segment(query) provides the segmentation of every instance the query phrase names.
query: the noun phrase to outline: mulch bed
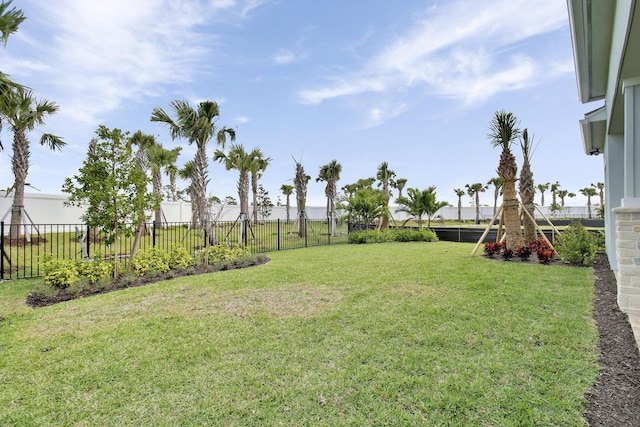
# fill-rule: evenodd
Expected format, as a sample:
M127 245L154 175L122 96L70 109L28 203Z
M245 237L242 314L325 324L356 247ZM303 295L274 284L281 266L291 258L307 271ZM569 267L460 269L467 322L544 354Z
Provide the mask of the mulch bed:
M617 302L617 285L615 276L611 270L605 254L598 254L594 267L595 283L595 297L593 315L599 334L600 364L600 372L597 380L588 396L588 407L585 415L590 427L640 426L640 357L634 335L626 314L620 311Z
M146 285L152 283L184 276L195 275L217 272L217 271L239 269L264 264L271 260L267 257L261 256L259 257L253 257L244 261L240 264L228 263L221 265L214 265L193 267L182 270L174 270L160 274L154 277L141 277L121 279L111 283L105 287L101 288L91 287L78 294L69 293L67 289L60 289L57 294L50 298L41 297L30 293L27 298L26 304L34 308L48 306L65 301L96 295L128 288Z

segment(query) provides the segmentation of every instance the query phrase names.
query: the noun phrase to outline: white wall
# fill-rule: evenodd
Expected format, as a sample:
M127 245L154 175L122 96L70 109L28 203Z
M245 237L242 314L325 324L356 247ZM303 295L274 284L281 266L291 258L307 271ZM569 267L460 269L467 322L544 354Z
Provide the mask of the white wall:
M26 193L25 198L25 209L34 224L83 224L81 217L84 212L83 208L64 206L63 202L67 199L65 195L56 195L36 193ZM162 202L162 208L167 222L189 222L191 218L191 205L187 202ZM235 221L239 215L239 205L218 205L213 207L213 216L222 221ZM0 190L0 220L6 224L10 222L10 210L12 202L12 196L5 197L5 192ZM586 207L566 207L562 213L556 216L567 218L588 218ZM326 215L326 206L307 207L306 215L310 219L324 219ZM457 219L457 206L449 206L438 211L435 217L439 215L446 219ZM282 206L274 206L269 220L286 219L286 208ZM472 222L475 218L475 206L464 206L461 213L464 220ZM489 221L493 216L493 207L484 206L480 207L480 219ZM395 213L397 206L390 206L392 217L399 222L407 218L406 213ZM297 216L297 208L293 205L290 211L290 220L295 220ZM539 207L546 216L550 216L548 207ZM593 207L593 215L595 218L595 207ZM536 212L537 218L541 216Z

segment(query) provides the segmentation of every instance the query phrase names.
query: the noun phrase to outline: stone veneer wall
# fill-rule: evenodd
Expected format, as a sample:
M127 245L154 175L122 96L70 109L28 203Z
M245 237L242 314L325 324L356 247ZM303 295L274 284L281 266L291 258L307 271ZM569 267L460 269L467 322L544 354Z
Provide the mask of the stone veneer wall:
M613 209L616 220L616 249L618 269L617 273L618 293L617 297L619 306L621 310L627 313L640 313L640 207L622 207Z

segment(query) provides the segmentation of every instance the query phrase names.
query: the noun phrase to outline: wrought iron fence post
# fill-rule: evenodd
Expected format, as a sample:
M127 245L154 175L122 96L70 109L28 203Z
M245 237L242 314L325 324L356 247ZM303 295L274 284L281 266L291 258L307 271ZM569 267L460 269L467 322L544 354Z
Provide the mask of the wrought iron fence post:
M327 220L328 229L328 233L327 234L328 238L327 240L329 246L332 243L330 242L331 238L331 231L333 223L333 219L332 216L328 216L328 222Z
M90 228L87 224L86 242L87 240L87 257L89 260L91 256L90 253L90 247L93 239L90 237L92 237L90 234Z
M156 248L156 222L154 221L152 225L152 247Z
M280 224L280 218L278 218L277 221L277 250L279 251L281 250L280 243L280 235L281 229Z
M308 231L307 233L308 224L306 215L302 218L304 221L304 233L305 243L305 247L308 247Z

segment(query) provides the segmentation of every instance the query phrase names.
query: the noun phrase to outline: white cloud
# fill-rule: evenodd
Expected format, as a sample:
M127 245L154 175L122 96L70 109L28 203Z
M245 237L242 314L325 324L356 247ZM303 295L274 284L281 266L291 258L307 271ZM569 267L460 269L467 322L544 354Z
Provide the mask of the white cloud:
M565 6L559 1L533 2L526 0L498 0L473 3L459 0L445 3L441 6L429 8L407 31L380 49L378 54L362 65L358 71L345 75L335 75L330 78L329 83L300 91L299 96L304 103L317 104L333 98L370 92L392 93L398 90L420 86L430 92L461 100L466 104L485 100L499 92L514 90L534 85L544 78L553 78L559 74L572 72L572 68L564 65L550 70L549 64L532 59L526 52L528 39L565 27L567 23Z
M241 116L233 119L234 122L238 124L244 124L249 122L251 120L247 117Z
M296 55L292 52L289 50L284 49L282 50L281 50L275 54L273 56L274 61L279 64L287 64L296 61Z

